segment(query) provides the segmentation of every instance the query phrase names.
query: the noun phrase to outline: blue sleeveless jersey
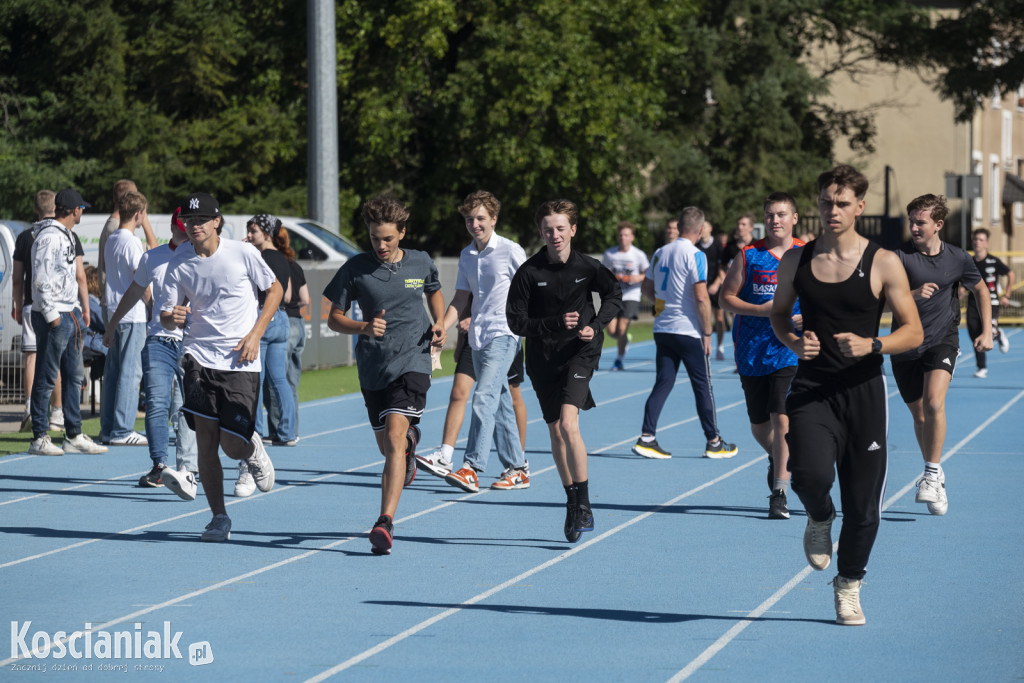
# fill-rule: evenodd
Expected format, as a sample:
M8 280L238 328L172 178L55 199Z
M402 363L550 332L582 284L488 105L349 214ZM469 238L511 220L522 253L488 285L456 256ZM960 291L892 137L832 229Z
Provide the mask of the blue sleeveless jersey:
M798 357L778 340L773 331L768 317L735 315L733 327L733 336L738 373L745 376L762 376L771 374L780 369L798 365ZM743 249L744 281L738 295L740 299L748 303L761 304L772 300L776 289L779 260L766 246L764 240L759 240ZM794 240L793 248L805 245L801 240ZM792 314L799 314L799 301Z

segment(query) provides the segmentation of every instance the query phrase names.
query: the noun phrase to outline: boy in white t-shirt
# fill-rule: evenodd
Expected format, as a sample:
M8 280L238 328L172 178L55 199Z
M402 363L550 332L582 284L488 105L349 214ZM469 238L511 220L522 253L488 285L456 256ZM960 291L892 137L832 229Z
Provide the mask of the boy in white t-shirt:
M182 204L180 216L194 250L178 252L170 262L165 276L166 298L161 307L160 320L165 330L184 329L183 356L186 421L196 434L200 476L213 517L200 539L204 542L222 542L230 538L231 521L226 512L223 489L223 472L218 455L218 445L230 459L245 461L260 491L272 490L276 473L255 429L261 365L260 340L283 296L283 289L254 246L219 237L224 223L217 200L205 193L194 193ZM267 292L263 314L257 311L256 290Z
M139 386L142 376L142 350L146 336L147 306L151 301L151 294L147 291L143 301L139 301L125 314L116 327L113 343L105 359L101 404L100 431L100 442L118 446L147 445L147 438L133 430L139 403ZM140 192L127 192L118 199L118 209L121 219L119 228L106 242L104 249L106 274L105 303L108 311L114 311L133 281L134 273L144 253L141 244L134 234L147 212L147 200Z
M631 321L638 319L642 285L649 263L645 253L633 245L636 232L635 226L626 220L617 224L618 245L607 250L604 254L603 265L613 272L620 283L622 291L622 308L618 316L609 323L607 333L618 341L618 355L612 366L613 371L623 371L623 361L628 345L628 331Z

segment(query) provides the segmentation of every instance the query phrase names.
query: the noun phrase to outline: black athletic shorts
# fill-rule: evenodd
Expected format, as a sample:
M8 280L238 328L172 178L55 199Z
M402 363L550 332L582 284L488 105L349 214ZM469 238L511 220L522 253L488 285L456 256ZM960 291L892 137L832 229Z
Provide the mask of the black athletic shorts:
M953 374L960 351L956 346L940 344L926 350L919 358L908 361L898 362L894 360L892 364L892 372L901 396L905 403L914 403L923 397L924 376L926 372L941 369Z
M562 405L572 405L584 411L597 406L588 387L594 372L591 368L570 364L566 369L553 368L548 372L531 375L532 384L539 401L545 423L550 424L559 420Z
M761 424L770 421L770 414L786 414L785 404L791 381L796 373L796 366L789 366L778 370L772 374L760 376L740 376L741 384L744 392L749 420L752 425Z
M635 321L639 319L639 309L640 301L632 301L622 300L622 308L617 317L620 318L625 318L631 321Z
M392 381L386 388L378 390L362 390L369 420L374 431L384 431L387 414L403 414L409 421L410 426L418 424L426 403L426 395L430 385L431 376L425 373L409 372Z
M195 431L195 415L218 422L220 429L236 435L245 440L250 440L255 430L255 417L259 399L260 373L248 371L230 371L208 368L201 365L190 354L183 357L184 383L184 401L182 409L189 427Z
M455 374L464 374L476 381L472 350L467 341L463 341L466 335L460 335L456 350L456 363ZM521 343L509 368L507 378L510 386L519 386L525 378L524 363L524 353Z

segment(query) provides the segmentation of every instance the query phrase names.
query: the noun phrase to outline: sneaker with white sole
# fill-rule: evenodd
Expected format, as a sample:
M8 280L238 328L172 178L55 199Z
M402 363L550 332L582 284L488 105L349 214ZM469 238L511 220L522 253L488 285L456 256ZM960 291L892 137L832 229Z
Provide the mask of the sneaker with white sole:
M275 469L258 434L254 434L251 440L255 449L253 455L245 461L258 489L263 492L271 491L276 481L276 476Z
M133 431L124 436L110 439L108 443L112 446L148 446L148 439L143 435L137 432Z
M671 453L661 448L656 439L645 442L641 437L632 448L633 452L641 457L653 459L667 459L671 458Z
M451 485L460 488L469 493L477 493L479 490L479 482L477 474L471 467L465 466L445 476L445 481Z
M434 476L442 479L452 471L452 464L451 460L446 460L442 455L439 448L428 456L415 455L416 466Z
M230 539L231 521L229 517L225 514L217 514L212 519L201 536L201 541L206 542L223 542Z
M867 623L859 602L859 592L862 584L861 580L850 579L837 575L833 580L836 615L836 623L840 625L863 625Z
M1008 337L1004 331L1000 330L998 341L998 345L1001 352L1005 354L1009 351L1010 347L1010 343Z
M785 491L780 488L772 492L769 498L769 519L778 520L790 519L790 516Z
M738 453L738 449L735 444L727 443L720 437L713 442L708 440L704 453L704 458L721 459L732 458Z
M816 522L808 514L807 523L803 538L803 548L809 565L816 570L825 570L830 564L832 552L832 546L831 527L836 515L834 510L827 520Z
M63 450L65 454L71 453L94 454L100 454L108 452L109 449L105 446L96 443L88 436L83 433L71 438L65 438L63 442Z
M49 418L49 426L51 430L63 430L65 427L65 419L63 410L58 408L59 409L53 409Z
M988 374L987 368L980 368L972 375L977 378L983 378L981 379L987 378Z
M490 488L498 490L508 490L529 488L530 484L529 476L526 469L510 468L505 470L499 478L492 484Z
M256 484L245 460L240 460L238 466L239 474L234 486L234 497L247 497L252 495L256 489Z
M150 471L139 479L139 486L146 488L155 488L164 486L161 476L162 472L167 469L165 463L155 463Z
M33 455L56 456L63 456L65 451L53 444L49 436L45 435L32 440L28 453Z
M160 479L164 486L184 500L189 501L195 500L197 493L197 482L194 474L183 468L176 470L170 468L166 468L162 470Z
M926 503L930 513L939 516L946 514L948 507L948 503L945 486L945 478L943 474L936 478L929 475L922 476L917 483L917 492L915 500L919 503Z
M421 432L417 426L410 426L407 431L406 469L405 469L403 486L407 487L415 480L417 469L417 463L415 451L421 436Z

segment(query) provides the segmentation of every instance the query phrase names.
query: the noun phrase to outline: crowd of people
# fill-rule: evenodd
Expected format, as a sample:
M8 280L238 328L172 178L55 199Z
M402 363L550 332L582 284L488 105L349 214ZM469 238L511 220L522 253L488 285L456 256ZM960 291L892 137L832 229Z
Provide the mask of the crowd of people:
M513 491L531 486L525 451L526 409L520 386L528 374L543 417L566 502L563 536L571 543L596 527L580 413L597 405L589 386L600 361L605 329L618 343L611 371L625 370L630 326L644 296L654 304L655 376L633 452L645 458L671 458L656 438L659 418L683 364L690 381L708 458L732 458L739 448L721 437L709 360L724 359L724 331L730 327L751 433L768 457L768 518L789 520L788 491L798 496L807 514L802 546L809 564L820 571L831 565L836 508L830 493L837 478L843 514L833 586L838 624L864 624L859 591L879 525L887 466L887 399L883 355L891 355L891 373L911 414L925 466L915 496L934 515L946 514L948 502L940 460L945 434L945 399L958 354L961 288L971 294L968 321L980 372L995 340L1008 349L993 312L1013 283L1012 272L987 252L987 233L974 234L975 258L939 238L948 211L943 196L923 195L908 204L911 239L894 252L882 249L855 231L869 181L850 166L839 165L817 177L821 235L797 238L798 202L786 192L772 192L763 203L765 237L753 239L754 215L741 216L731 241L721 242L700 208L689 205L666 226L665 243L650 258L634 245L636 226L619 223L616 243L599 261L573 248L580 212L567 198L545 201L534 218L544 247L534 255L496 232L501 204L489 191L472 192L459 208L470 242L460 253L457 281L446 306L436 265L426 252L403 247L410 213L403 203L388 193L366 201L361 210L371 249L346 261L324 290L330 330L356 336L355 359L369 422L384 462L379 512L368 536L373 554L390 555L394 541L394 519L403 490L420 469L465 492L478 493L493 446L503 469L490 488ZM158 247L148 220L146 200L133 186L117 189L104 255L107 353L99 444L80 432L81 332L89 324L88 295L73 228L88 205L74 189L56 193L53 216L33 225L24 304L16 297L15 316L35 332L35 363L29 408L33 430L32 454L103 453L107 446L148 444L153 467L139 485L167 487L191 501L201 480L213 516L200 538L211 543L230 539L231 521L225 510L220 451L238 463L236 497L272 489L276 473L264 443L290 447L298 442L296 333L288 317L310 297L280 219L260 213L248 222L245 244L220 238L223 221L218 201L202 191L187 197L172 218L172 240ZM428 455L416 454L432 370L451 327L457 326L456 368L440 447ZM57 384L63 385L63 449L50 441L48 407ZM468 405L471 425L461 467L454 464L454 448ZM145 392L146 436L133 431L141 375ZM166 465L170 424L174 426L177 467ZM884 309L893 313L890 334L879 334ZM135 233L141 227L150 248L145 251ZM264 421L260 402L271 406Z

